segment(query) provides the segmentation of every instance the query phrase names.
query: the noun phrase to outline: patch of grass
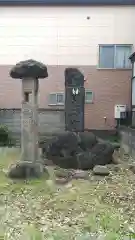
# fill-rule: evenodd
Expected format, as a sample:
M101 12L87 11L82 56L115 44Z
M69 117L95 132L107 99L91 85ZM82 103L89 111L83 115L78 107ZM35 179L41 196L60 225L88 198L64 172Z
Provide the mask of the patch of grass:
M12 163L19 159L19 151L9 151L5 150L0 152L0 239L12 240L13 239L39 240L43 239L52 240L70 240L74 239L79 240L85 240L90 239L90 234L94 233L98 235L102 233L106 235L104 239L111 240L116 240L123 239L125 235L129 235L133 237L134 231L130 234L129 227L135 224L134 213L135 215L135 178L133 174L126 169L112 175L111 180L103 179L101 182L81 180L73 180L64 186L59 186L55 184L55 177L52 170L50 171L51 175L50 179L46 181L44 177L38 180L22 181L13 181L7 178L3 170L7 168Z
M115 135L112 135L108 137L108 140L112 142L119 142L120 141L119 136Z

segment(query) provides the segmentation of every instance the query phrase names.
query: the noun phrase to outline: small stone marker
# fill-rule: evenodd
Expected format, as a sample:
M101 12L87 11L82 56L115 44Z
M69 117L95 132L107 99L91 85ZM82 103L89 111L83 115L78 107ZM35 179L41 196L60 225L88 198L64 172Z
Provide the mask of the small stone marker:
M94 175L107 176L110 174L109 170L106 166L96 165L93 169L93 171Z

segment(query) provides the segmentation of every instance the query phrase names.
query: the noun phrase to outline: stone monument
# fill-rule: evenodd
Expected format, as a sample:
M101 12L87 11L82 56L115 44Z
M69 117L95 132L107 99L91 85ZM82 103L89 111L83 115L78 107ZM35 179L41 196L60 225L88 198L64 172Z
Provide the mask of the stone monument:
M114 151L114 145L108 142L98 139L93 133L88 131L84 131L84 108L85 96L84 81L84 77L82 73L78 69L74 68L66 68L65 71L65 129L66 131L59 134L53 137L46 146L46 142L43 150L46 155L47 159L51 160L55 164L62 168L69 169L80 169L84 170L93 169L97 165L104 165L112 163L112 155Z
M38 84L39 86L38 78L44 78L48 77L47 67L43 64L34 60L25 60L27 61L22 61L18 63L12 68L10 72L10 76L15 79L22 79L22 97L21 120L21 158L20 162L15 165L11 166L9 172L9 176L14 178L39 177L43 172L43 168L41 163L39 160L39 151L38 144L39 146L38 135Z
M85 97L84 78L83 74L76 68L66 68L65 71L65 129L66 131L79 132L83 132L84 130L84 109Z

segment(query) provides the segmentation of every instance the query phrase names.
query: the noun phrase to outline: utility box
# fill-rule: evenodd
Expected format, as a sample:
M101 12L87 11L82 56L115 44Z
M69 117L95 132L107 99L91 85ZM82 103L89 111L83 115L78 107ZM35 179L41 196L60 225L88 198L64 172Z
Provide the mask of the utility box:
M114 118L117 119L125 119L127 115L127 106L126 105L122 105L118 104L120 105L115 105L114 110Z

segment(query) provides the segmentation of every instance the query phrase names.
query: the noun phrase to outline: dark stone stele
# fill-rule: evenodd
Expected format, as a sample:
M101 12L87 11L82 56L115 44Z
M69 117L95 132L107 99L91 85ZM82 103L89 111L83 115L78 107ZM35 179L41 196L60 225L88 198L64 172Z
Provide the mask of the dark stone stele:
M65 87L76 87L74 86L79 87L83 87L84 85L84 75L76 68L66 68L65 71Z
M11 70L10 72L10 76L15 79L32 78L37 78L35 79L41 78L39 79L43 78L47 78L48 76L48 74L47 67L42 63L32 59L28 59L30 60L21 61L14 66Z
M84 131L84 108L85 98L84 79L84 75L76 68L66 68L65 71L65 130L68 131L79 132ZM73 94L73 89L79 91L78 94Z

